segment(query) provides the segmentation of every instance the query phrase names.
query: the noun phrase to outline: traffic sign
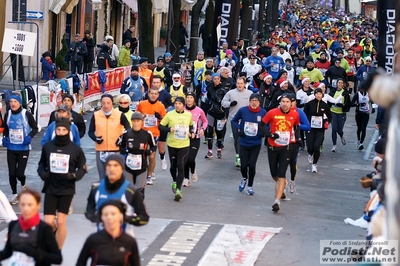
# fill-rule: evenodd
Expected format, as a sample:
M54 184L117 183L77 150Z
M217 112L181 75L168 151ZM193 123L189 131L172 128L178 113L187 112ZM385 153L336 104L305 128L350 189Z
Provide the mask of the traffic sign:
M42 11L26 11L26 18L28 19L32 19L43 20L44 18L44 12Z
M22 55L33 56L34 54L34 50L36 42L36 33L6 28L4 34L3 42L2 47L2 52L6 52L16 54Z

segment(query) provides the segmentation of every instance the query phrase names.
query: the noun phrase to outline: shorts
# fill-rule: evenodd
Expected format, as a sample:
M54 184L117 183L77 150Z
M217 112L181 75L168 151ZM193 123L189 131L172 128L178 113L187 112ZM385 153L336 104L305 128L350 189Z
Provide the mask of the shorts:
M158 141L165 142L166 142L167 138L168 132L164 132L160 131L160 136L158 137Z
M74 196L75 195L57 195L45 193L44 205L43 209L44 215L56 215L56 211L66 214L68 214L71 203Z
M154 144L157 145L160 137L154 137L153 135Z
M288 146L278 148L269 146L268 149L268 158L270 169L271 174L274 179L276 177L281 178L286 178L286 171L290 163L290 159L291 151Z

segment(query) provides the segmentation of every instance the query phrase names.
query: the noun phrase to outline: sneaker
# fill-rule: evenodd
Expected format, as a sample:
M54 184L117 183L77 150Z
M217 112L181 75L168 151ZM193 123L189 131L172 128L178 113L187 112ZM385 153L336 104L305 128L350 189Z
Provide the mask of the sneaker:
M155 180L156 179L154 171L151 176L152 180Z
M230 138L233 138L233 133L231 133L230 136Z
M252 187L248 187L247 191L247 195L252 195L250 196L254 195L254 191Z
M166 170L167 168L167 163L165 158L161 160L161 166L162 170Z
M317 165L316 164L312 164L312 170L311 168L312 173L317 173Z
M206 138L203 142L203 144L208 144L208 140Z
M333 145L332 150L331 148L331 152L336 152L336 145Z
M70 206L68 211L68 215L72 214L73 212L73 208L74 207Z
M205 157L207 159L208 158L209 159L213 158L213 156L212 151L208 151Z
M177 186L176 182L172 182L171 186L172 188L172 192L175 194L177 190Z
M235 165L236 167L240 167L241 165L241 163L240 158L238 154L236 154L235 157Z
M358 139L357 144L357 148L360 144L360 141Z
M363 144L361 142L358 146L358 150L363 150L364 148Z
M324 151L323 145L321 145L320 148L320 153L323 153Z
M286 199L287 197L286 193L284 192L283 191L281 198L282 199Z
M247 179L242 178L242 179L239 185L239 191L242 192L245 188L247 183Z
M343 136L342 138L341 136L341 141L342 145L346 145L346 141Z
M289 189L291 194L295 193L296 192L296 188L295 181L290 181L289 184Z
M9 196L9 201L11 205L14 205L18 203L19 202L18 198L18 194L13 194Z
M274 212L278 212L280 209L280 207L278 203L274 203L272 206L272 211Z
M153 185L153 181L151 176L147 177L147 179L146 184L149 185Z
M27 189L27 185L25 182L25 185L21 185L21 191L23 191Z
M217 152L217 158L220 159L222 158L222 153L221 149L218 149Z
M184 177L183 186L184 187L190 187L190 183L189 179L185 178Z
M174 200L176 201L180 201L182 198L182 194L180 189L176 189Z
M193 183L196 183L198 180L198 176L196 172L196 171L192 174L191 178Z
M313 156L309 154L308 156L308 160L309 164L312 164L313 162Z

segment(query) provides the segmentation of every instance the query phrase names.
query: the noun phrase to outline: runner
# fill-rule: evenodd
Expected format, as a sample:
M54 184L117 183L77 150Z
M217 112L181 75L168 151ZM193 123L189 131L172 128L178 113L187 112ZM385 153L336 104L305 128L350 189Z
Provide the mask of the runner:
M323 101L323 90L320 88L316 88L314 91L315 98L307 103L304 109L304 113L306 114L309 121L311 125L311 130L307 134L307 142L308 162L312 165L311 172L313 173L317 173L317 164L319 160L320 154L320 148L322 145L324 138L325 131L328 127L332 120L332 116L331 111L328 104Z
M131 118L132 124L132 128L124 132L118 141L118 145L121 153L125 158L125 173L127 180L131 182L134 186L134 187L140 191L144 199L146 182L147 166L147 158L156 151L156 145L151 131L147 131L141 128L144 126L143 115L139 112L134 112Z
M167 109L171 106L173 105L171 98L172 98L170 93L164 89L163 84L163 78L160 77L162 76L156 75L153 76L153 80L152 87L153 87L157 88L159 92L159 95L157 100L161 102L164 106L166 110ZM150 93L146 93L144 97L145 101L149 99L148 94Z
M9 183L13 192L9 197L10 204L18 204L17 185L17 180L19 180L21 184L21 190L26 189L26 180L25 171L27 164L31 147L32 138L37 134L38 128L35 120L32 114L24 109L23 110L21 97L15 94L11 94L9 101L10 109L5 115L4 120L4 129L2 142L2 146L7 148L7 161L9 176Z
M253 184L256 171L256 164L261 147L263 136L262 131L258 128L262 118L266 115L266 111L260 107L260 96L257 94L251 94L249 98L249 105L240 108L236 113L231 122L234 127L239 131L240 137L239 144L240 142L240 156L242 180L239 185L239 191L242 192L245 188L248 181L247 195L254 195ZM238 81L238 88L243 85L239 84L239 78Z
M0 253L0 261L10 258L7 265L34 265L49 266L54 264L58 265L62 263L62 255L57 243L51 227L45 222L40 220L39 212L41 205L41 197L39 192L27 189L20 193L19 198L19 209L21 213L18 219L10 222L8 226L8 231L6 243L4 248ZM27 260L29 264L25 264Z
M280 203L286 184L286 171L290 161L290 152L289 147L290 139L294 137L295 128L300 124L300 119L298 114L295 110L291 109L291 99L288 94L283 94L280 99L280 107L271 110L263 117L261 127L264 128L266 124L270 124L271 133L264 132L268 136L269 134L268 145L268 157L272 178L276 181L275 194L276 199L272 207L272 211L277 212L280 210Z
M241 108L249 105L249 99L252 94L250 90L245 89L246 82L244 78L239 77L236 82L236 89L231 90L226 93L222 100L222 106L225 108L229 108L229 117L231 121L231 128L233 136L234 142L235 154L236 152L235 159L235 166L240 168L241 163L239 153L239 133L238 129L232 121L232 119L236 114L239 110Z
M170 160L170 172L173 180L172 185L172 190L175 195L174 201L179 201L182 197L181 189L184 177L184 168L188 158L190 142L189 138L193 138L196 136L193 132L193 122L191 113L184 110L185 99L179 96L175 98L174 106L175 104L175 109L167 113L160 123L159 128L161 132L169 132L167 143Z
M104 229L89 236L86 240L83 246L77 261L76 266L86 266L89 258L91 258L91 265L131 265L133 266L140 265L140 259L137 242L134 238L121 230L121 224L125 221L127 206L119 200L108 200L99 208L99 218L104 226Z
M196 106L196 98L194 93L190 92L186 94L186 101L185 110L192 114L193 126L193 130L195 137L190 139L190 143L188 159L185 165L185 177L183 183L183 187L190 187L189 171L190 169L192 182L197 182L198 176L196 170L196 164L195 160L200 146L200 140L208 126L208 122L205 115L204 111L200 108Z
M101 97L101 102L102 106L100 110L94 113L91 119L88 133L90 138L95 141L96 159L96 164L100 180L104 179L105 173L105 164L107 156L114 153L119 153L119 148L116 144L116 142L122 133L124 128L126 130L131 128L130 124L125 115L123 115L120 111L113 109L113 96L109 94L103 94Z
M151 132L154 138L155 145L159 146L158 147L159 153L161 161L161 166L162 170L167 170L167 163L165 158L166 134L162 134L158 128L159 123L166 114L166 110L163 104L159 100L159 90L153 86L148 93L150 99L140 102L138 106L137 111L142 113L145 117L144 118L143 129ZM152 185L155 178L155 174L154 171L156 163L156 153L154 152L148 156L149 162L147 174L147 180L145 184ZM153 80L158 80L158 77L154 77Z
M132 127L131 121L132 120L130 120L133 113L134 112L130 109L131 103L131 99L129 95L125 94L122 94L116 97L118 98L116 99L119 104L115 109L123 113L130 124Z
M140 192L134 188L134 186L127 181L124 176L125 160L120 154L112 154L107 157L105 165L105 178L98 183L93 184L88 198L85 213L86 218L95 223L97 223L97 228L99 232L102 228L102 224L99 215L99 211L105 202L109 200L119 200L126 204L126 209L125 214L126 218L123 225L124 232L133 237L134 237L134 232L133 225L138 226L147 224L149 220L149 215L148 215L143 202L143 198Z
M178 73L174 73L172 76L173 82L174 83L170 86L168 91L172 97L170 101L174 102L177 96L182 97L185 99L187 91L188 91L186 87L182 84L181 83L181 75ZM172 111L172 108L171 109Z
M130 110L135 111L137 107L137 106L142 99L144 95L144 93L148 91L148 85L144 77L139 76L139 67L135 65L131 67L131 75L124 80L121 86L120 93L121 94L128 94L131 99L130 107L129 105Z
M44 221L50 225L54 230L59 249L63 248L64 242L67 235L66 221L69 210L75 191L75 183L81 179L87 172L86 159L82 149L70 140L70 121L64 118L62 118L56 121L56 135L53 141L48 142L42 147L42 151L37 172L44 182L42 191L45 195L43 211L44 213ZM57 214L57 219L54 218Z

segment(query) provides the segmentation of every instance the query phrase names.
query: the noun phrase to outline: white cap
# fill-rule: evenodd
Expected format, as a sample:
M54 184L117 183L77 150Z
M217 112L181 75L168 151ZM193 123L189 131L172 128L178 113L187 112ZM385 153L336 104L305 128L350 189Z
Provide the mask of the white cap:
M178 77L179 78L182 76L178 73L174 73L172 76L173 78Z
M372 58L370 56L366 56L368 57L365 57L366 62L368 59L368 61L372 61Z

